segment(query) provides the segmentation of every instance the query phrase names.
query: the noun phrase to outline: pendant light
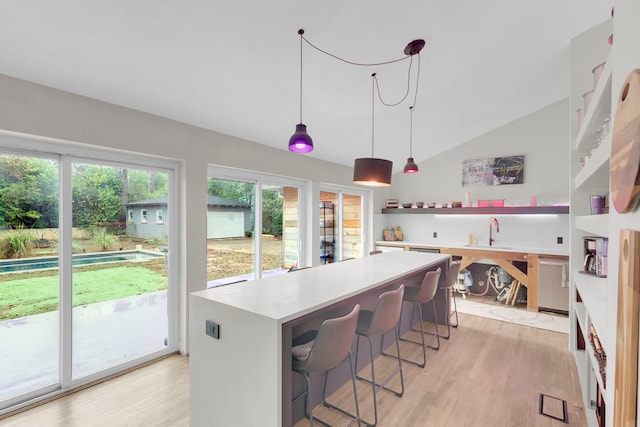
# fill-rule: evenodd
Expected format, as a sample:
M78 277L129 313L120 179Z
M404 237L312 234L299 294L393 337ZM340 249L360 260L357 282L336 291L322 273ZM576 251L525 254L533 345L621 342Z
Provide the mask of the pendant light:
M376 89L381 103L386 106L391 107L397 106L405 100L410 92L411 73L414 55L419 54L426 44L422 38L414 40L407 44L404 50L404 57L387 61L374 63L362 63L350 61L322 49L312 43L304 37L304 30L299 28L300 44L300 121L296 126L296 131L290 139L288 147L290 151L303 153L313 151L313 142L307 131L306 126L302 121L302 69L303 65L302 58L302 45L303 41L316 50L335 59L354 66L383 66L410 59L409 70L407 82L407 90L400 100L394 103L385 102L380 93L375 72L373 75L372 130L372 152L370 157L356 159L354 165L353 183L371 186L390 186L393 163L391 161L374 157L374 111ZM408 164L410 172L417 172L417 166L410 156ZM417 98L418 83L420 70L420 65L418 61L418 74L416 82L413 107ZM405 172L409 173L406 167Z
M417 173L419 170L417 165L414 160L412 156L412 128L413 106L410 106L410 155L404 168L404 174L410 174Z
M313 143L312 138L307 134L306 126L302 121L302 87L303 89L302 80L302 46L304 30L299 28L298 33L300 36L300 103L299 107L300 115L300 121L296 126L296 130L289 140L288 149L293 152L302 153L312 152L313 148Z
M374 142L375 122L374 118L375 114L375 72L372 76L372 128L372 154L370 158L359 158L355 159L354 166L353 182L357 184L372 186L390 186L391 182L392 168L393 164L391 161L374 157Z

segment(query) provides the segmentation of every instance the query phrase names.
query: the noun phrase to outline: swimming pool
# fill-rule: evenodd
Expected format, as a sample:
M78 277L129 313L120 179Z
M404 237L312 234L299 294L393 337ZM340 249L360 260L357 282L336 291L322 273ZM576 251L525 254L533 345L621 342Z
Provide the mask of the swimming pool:
M73 255L73 266L78 266L103 263L131 261L141 261L159 258L164 256L164 254L147 251L122 251L118 252L114 252ZM6 273L46 269L59 268L59 258L55 255L50 257L44 257L20 259L0 260L0 273Z

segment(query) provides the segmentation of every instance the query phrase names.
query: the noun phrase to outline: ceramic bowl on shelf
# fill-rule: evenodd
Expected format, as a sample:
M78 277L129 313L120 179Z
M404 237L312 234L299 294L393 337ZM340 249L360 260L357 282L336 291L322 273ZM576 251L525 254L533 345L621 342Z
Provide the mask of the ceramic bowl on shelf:
M423 208L424 206L424 202L417 202L415 203L417 208Z
M413 204L411 203L402 203L402 207L405 208L412 208Z

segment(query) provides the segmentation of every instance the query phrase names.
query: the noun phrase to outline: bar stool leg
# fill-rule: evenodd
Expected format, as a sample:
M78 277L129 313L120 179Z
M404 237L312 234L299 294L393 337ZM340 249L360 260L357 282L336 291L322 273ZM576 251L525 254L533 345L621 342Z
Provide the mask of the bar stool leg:
M444 290L446 295L445 308L447 315L445 316L446 320L447 331L447 335L439 335L439 337L445 339L449 339L451 335L451 329L452 325L451 322L451 318L452 314L450 310L451 303L450 299L453 292L450 292L450 288L445 288ZM429 333L433 336L435 334Z
M382 354L396 358L398 362L398 368L391 372L387 378L381 383L377 383L375 379L372 338L367 335L358 335L356 350L356 367L358 366L359 348L359 337L363 336L367 338L369 346L371 373L371 379L359 376L356 372L356 378L372 385L372 389L374 408L374 422L372 423L362 420L366 425L372 427L376 426L378 422L377 411L377 399L376 394L379 389L383 389L390 392L399 397L402 397L404 392L404 385L402 368L400 354L398 329L394 326L396 348L398 356L393 356L389 354L384 354L383 350L384 334L381 337L381 352ZM400 373L401 391L396 391L385 385L399 372Z
M412 325L411 330L420 333L421 340L418 341L400 336L398 332L399 340L411 342L422 346L423 359L422 363L420 363L401 357L401 360L418 366L422 368L426 367L426 346L435 350L439 350L440 344L437 320L435 323L435 334L424 330L422 322L422 311L420 303L414 301L414 305L412 309L411 322ZM438 345L432 346L425 342L424 337L425 334L433 335ZM416 307L418 312L420 321L419 320L420 329L416 329L414 326L414 318ZM388 356L395 357L395 355L383 352L382 353L383 355ZM435 301L432 300L434 312L435 313L436 308ZM397 355L400 355L399 350ZM401 313L401 319L402 317L402 311Z
M422 312L422 308L420 303L415 302L414 309L412 312L411 325L412 325L411 330L415 332L420 332L422 336L423 334L434 336L438 344L436 345L425 344L423 336L422 339L422 345L431 348L435 350L439 350L440 346L440 339L441 335L439 334L437 318L437 314L435 300L432 299L432 303L434 314L435 321L434 322L435 328L435 332L425 331L423 327ZM415 313L415 308L417 305L419 316L419 321L420 329L416 329L414 325L415 325L414 317ZM411 341L410 339L400 338L403 340ZM412 341L416 343L418 342Z
M327 377L329 371L325 372L323 385L322 402L325 407L328 407L338 411L339 412L352 418L348 426L350 426L357 422L359 427L361 421L356 386L356 375L352 359L351 352L349 352L348 358L355 401L356 415L353 414L337 406L330 403L326 400L326 393ZM316 418L316 420L320 422L324 425L330 427L330 425Z
M454 304L454 311L455 315L456 323L451 325L452 327L457 328L459 324L458 317L457 305L456 300L455 292L452 291L452 295ZM453 315L452 313L451 315Z

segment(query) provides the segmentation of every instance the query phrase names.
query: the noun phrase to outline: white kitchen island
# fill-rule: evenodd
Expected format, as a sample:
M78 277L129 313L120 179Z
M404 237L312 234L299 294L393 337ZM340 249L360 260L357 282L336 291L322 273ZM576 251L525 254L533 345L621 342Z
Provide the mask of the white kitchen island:
M380 290L401 284L418 285L426 271L442 266L444 276L451 256L445 254L410 252L391 252L302 270L267 278L195 292L190 295L189 335L190 341L190 426L290 426L292 422L291 400L292 396L291 345L292 338L309 329L316 328L326 318L344 314L352 309L355 303L361 303L364 307L374 303ZM212 321L219 325L219 339L206 335L206 320Z

